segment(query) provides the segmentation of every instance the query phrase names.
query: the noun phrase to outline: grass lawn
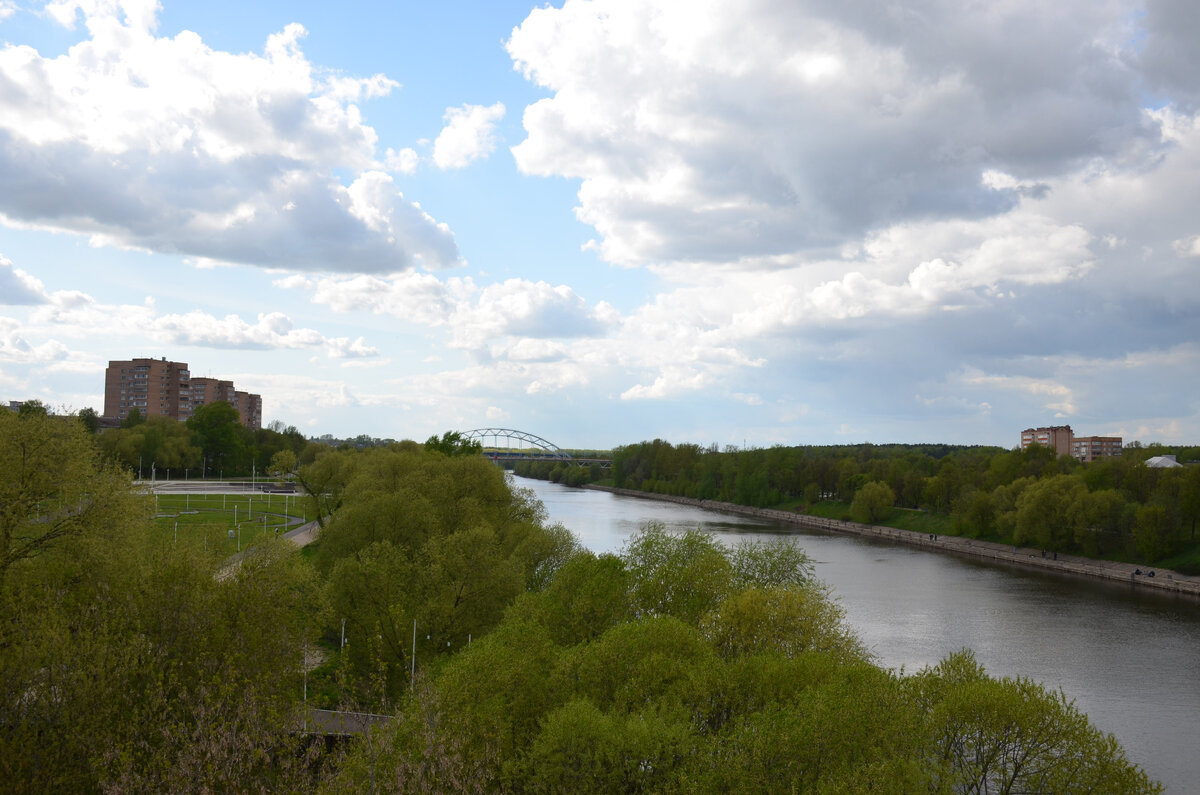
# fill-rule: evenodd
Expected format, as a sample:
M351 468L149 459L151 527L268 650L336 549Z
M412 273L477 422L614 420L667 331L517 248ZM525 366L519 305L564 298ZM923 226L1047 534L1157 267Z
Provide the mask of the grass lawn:
M281 534L296 525L289 522L288 516L308 521L309 500L293 495L264 494L260 495L228 495L160 494L156 496L156 526L174 542L195 543L220 555L233 554L266 534Z

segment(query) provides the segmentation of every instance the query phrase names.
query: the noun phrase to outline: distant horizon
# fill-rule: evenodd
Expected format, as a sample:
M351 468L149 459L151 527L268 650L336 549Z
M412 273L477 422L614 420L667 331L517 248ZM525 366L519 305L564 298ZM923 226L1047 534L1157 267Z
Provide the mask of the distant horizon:
M130 0L0 0L0 136L0 395L78 408L102 406L106 362L152 353L263 396L263 424L277 419L306 433L406 438L492 424L531 429L559 444L661 437L730 445L844 444L870 438L1009 447L1027 426L1070 424L1084 434L1177 445L1200 438L1200 289L1200 111L1199 24L1187 5L1144 0L1040 6L997 0L982 17L966 5L861 14L854 5L581 0L338 5Z

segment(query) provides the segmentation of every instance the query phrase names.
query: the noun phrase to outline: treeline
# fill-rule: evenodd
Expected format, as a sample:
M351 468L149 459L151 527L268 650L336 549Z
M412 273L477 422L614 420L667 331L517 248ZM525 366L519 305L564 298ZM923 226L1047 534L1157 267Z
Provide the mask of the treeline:
M883 521L898 508L919 510L948 517L946 531L967 536L1095 557L1113 556L1200 573L1194 549L1200 512L1200 463L1173 468L1149 468L1144 463L1150 456L1175 455L1181 463L1200 458L1200 448L1128 445L1123 456L1085 464L1036 445L1021 451L987 447L960 447L945 445L875 445L774 447L759 449L725 449L655 440L616 448L612 453L611 483L617 487L755 506L805 510L828 499L846 504L845 517L867 522ZM601 481L605 474L588 468L557 465L557 481L572 485ZM546 478L545 463L517 467L517 474Z
M19 416L53 416L65 421L77 422L91 434L105 457L120 464L139 478L169 479L246 477L254 473L282 475L292 473L297 465L311 463L325 448L360 449L396 444L394 440L361 435L350 439L336 439L328 434L316 439L307 439L294 427L275 420L267 428L251 429L242 425L237 410L224 400L199 406L186 421L181 422L166 416L144 416L136 408L115 428L101 429L99 415L90 407L73 414L55 414L38 400L22 403Z
M287 450L293 458L284 457L291 461L311 461L324 446L307 440L295 427L274 423L269 428L249 429L241 423L236 409L224 400L199 406L187 420L182 422L166 416L143 417L134 410L119 427L98 431L97 441L102 451L141 477L163 479L193 477L225 478L249 476L256 472L264 475L271 467L273 458Z
M902 675L874 665L798 548L785 542L729 548L696 531L675 537L651 526L634 535L619 555L592 555L561 527L547 526L542 506L466 445L403 443L357 451L324 447L296 473L324 523L314 549L266 536L236 561L220 558L201 542L154 531L152 501L133 490L129 472L103 457L80 422L0 412L0 769L6 790L25 792L349 792L509 791L770 792L1162 791L1060 694L1025 680L993 679L964 651L916 674ZM357 739L331 744L306 733L307 705L374 712L392 717Z

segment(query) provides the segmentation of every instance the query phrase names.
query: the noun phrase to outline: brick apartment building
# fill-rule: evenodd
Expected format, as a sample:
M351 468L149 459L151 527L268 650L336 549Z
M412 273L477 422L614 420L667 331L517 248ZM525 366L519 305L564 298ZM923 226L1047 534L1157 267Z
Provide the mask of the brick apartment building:
M110 361L105 376L104 416L123 421L135 407L143 416L169 416L177 420L186 420L190 415L190 374L187 363L172 362L165 359L138 358L126 361Z
M1071 455L1084 462L1089 462L1108 457L1120 457L1122 453L1123 437L1112 437L1091 436L1073 438Z
M196 407L223 399L237 409L241 423L254 430L261 427L261 396L236 390L232 382L210 378L192 378L187 364L164 359L141 358L124 361L110 361L105 374L104 417L117 422L125 419L131 410L138 409L143 416L169 416L180 421L186 420Z
M1084 462L1089 462L1108 457L1119 457L1122 451L1123 441L1122 437L1103 437L1099 436L1075 437L1071 427L1067 425L1024 429L1021 433L1021 450L1035 443L1054 450L1057 455L1070 455Z

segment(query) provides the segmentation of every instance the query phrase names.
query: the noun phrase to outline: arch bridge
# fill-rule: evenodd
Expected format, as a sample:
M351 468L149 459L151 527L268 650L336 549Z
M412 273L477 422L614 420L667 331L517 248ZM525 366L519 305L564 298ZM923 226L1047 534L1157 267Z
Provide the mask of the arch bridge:
M581 458L575 457L544 438L528 432L504 428L481 428L462 432L462 437L466 440L481 443L483 455L496 462L511 461L560 461L584 465L596 463L606 466L612 463L607 459Z

